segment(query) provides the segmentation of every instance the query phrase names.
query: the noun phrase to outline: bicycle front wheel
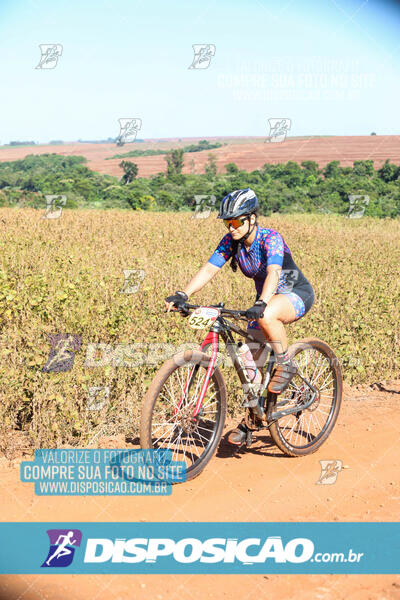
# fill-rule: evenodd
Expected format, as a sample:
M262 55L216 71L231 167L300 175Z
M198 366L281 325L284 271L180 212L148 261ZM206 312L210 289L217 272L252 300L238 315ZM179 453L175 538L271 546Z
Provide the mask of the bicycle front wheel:
M294 377L285 391L279 395L268 393L268 400L271 404L272 411L276 412L299 408L295 412L280 418L269 426L271 436L276 445L288 456L301 456L315 452L324 442L331 432L336 422L341 405L343 381L339 361L328 344L316 338L307 338L291 345L288 351L298 370L298 374ZM311 399L312 389L299 377L300 373L318 391L314 400L307 408L303 408Z
M216 367L209 382L199 413L193 418L193 414L204 381L210 356L202 352L189 350L176 355L164 363L151 383L143 401L141 418L140 437L141 448L168 449L172 451L172 460L184 461L186 465L186 481L199 475L209 462L215 453L222 434L226 415L226 387L221 371Z

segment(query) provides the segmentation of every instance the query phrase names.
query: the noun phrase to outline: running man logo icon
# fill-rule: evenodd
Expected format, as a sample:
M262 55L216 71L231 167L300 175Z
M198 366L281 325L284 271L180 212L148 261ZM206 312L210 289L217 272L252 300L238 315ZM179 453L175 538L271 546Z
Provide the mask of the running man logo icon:
M342 469L342 460L320 460L321 470L321 474L319 479L315 484L322 484L326 485L333 484L336 482L338 474Z
M283 282L279 284L278 289L278 290L281 288L285 288L285 291L292 291L295 284L298 279L299 275L299 274L298 270L294 269L282 269L281 273L282 273Z
M40 44L41 57L39 63L35 68L38 69L53 69L57 66L58 58L62 55L63 47L61 44Z
M80 546L82 538L82 531L73 529L71 530L65 529L52 529L47 531L49 538L50 546L48 554L41 567L67 567L72 563L76 547Z
M360 218L364 215L366 208L369 204L370 199L368 195L349 194L348 199L349 197L349 203L348 218Z
M128 142L134 142L136 138L138 130L140 130L142 126L142 119L138 118L119 118L120 130L118 137L116 139L116 145L121 146Z
M45 195L47 205L46 207L46 211L42 218L53 219L59 218L62 213L62 207L66 205L67 198L66 195L62 195L58 194L59 195Z
M215 44L193 44L192 46L194 53L192 64L187 68L192 69L206 69L209 67L212 57L215 56L216 48Z
M211 213L211 206L210 206L204 202L208 199L209 203L214 207L216 202L216 195L196 195L194 196L196 204L195 211L191 218L207 218Z
M74 334L51 334L49 337L51 348L47 362L42 368L42 372L63 372L70 371L73 367L75 356L75 352L79 351L81 344L81 336Z
M141 269L123 269L124 278L125 278L124 282L124 286L120 293L130 294L138 292L141 284L145 277L145 270Z
M286 138L288 130L290 130L291 126L291 119L287 118L273 118L268 120L270 128L269 135L266 141L269 142L283 142Z

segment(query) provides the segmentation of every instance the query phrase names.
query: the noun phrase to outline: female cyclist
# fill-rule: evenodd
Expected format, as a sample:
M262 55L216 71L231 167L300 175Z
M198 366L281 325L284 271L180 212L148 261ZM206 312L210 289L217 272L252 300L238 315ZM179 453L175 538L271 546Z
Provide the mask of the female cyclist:
M268 387L269 392L279 394L285 390L297 371L288 354L288 344L284 325L300 319L310 310L314 300L313 288L294 262L292 255L282 236L275 230L260 227L257 222L259 207L258 198L252 189L248 188L234 191L223 197L217 218L222 219L229 231L221 240L218 246L205 265L203 265L184 289L165 299L166 311L175 310L187 301L190 295L199 291L211 280L228 259L232 258L230 265L235 272L238 264L244 276L254 279L257 294L255 304L246 312L249 319L247 330L261 342L268 341L274 351L277 365ZM230 433L228 439L231 444L242 445L246 435L246 427L243 420L240 425ZM250 346L253 355L257 363L260 359Z

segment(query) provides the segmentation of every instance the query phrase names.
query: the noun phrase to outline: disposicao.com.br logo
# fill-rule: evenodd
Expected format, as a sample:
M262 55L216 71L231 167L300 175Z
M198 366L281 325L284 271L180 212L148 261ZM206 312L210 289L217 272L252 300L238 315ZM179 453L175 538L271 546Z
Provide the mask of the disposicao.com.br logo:
M52 529L46 530L50 540L50 549L41 567L68 567L74 562L71 571L79 573L105 572L147 572L156 570L158 572L185 572L189 566L192 572L201 572L214 566L217 572L246 572L263 569L268 565L274 572L282 567L285 572L300 568L307 572L323 572L327 569L342 569L346 563L364 564L364 554L349 549L339 552L331 546L329 553L316 551L315 542L318 548L321 541L300 535L275 535L263 536L234 534L207 536L188 531L186 535L164 531L165 537L157 537L155 523L144 527L135 525L135 529L140 531L139 535L129 536L129 526L126 532L120 527L117 536L107 536L106 530L114 524L102 524L105 529L102 537L84 535L85 544L82 543L82 532L77 529ZM94 534L96 529L91 524L91 528Z
M257 563L263 563L269 558L279 563L300 563L308 561L312 557L314 550L314 545L312 541L306 538L295 538L287 542L285 547L280 536L270 536L263 541L261 538L249 538L240 540L232 538L210 538L203 541L197 538L184 538L177 541L169 538L133 538L129 539L121 538L116 539L92 538L87 540L84 563L105 563L110 561L114 563L155 563L160 559L168 557L179 563L232 563L237 561L249 565Z

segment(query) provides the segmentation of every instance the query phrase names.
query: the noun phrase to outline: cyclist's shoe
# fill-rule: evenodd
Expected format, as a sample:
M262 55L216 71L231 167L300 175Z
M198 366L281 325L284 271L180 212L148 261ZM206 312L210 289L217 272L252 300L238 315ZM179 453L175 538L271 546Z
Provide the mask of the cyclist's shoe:
M241 422L237 428L233 429L229 434L228 439L229 444L240 446L245 443L247 434L247 428L245 424L245 420L243 418Z
M268 391L272 393L279 394L286 390L290 382L297 373L297 368L291 360L290 362L282 364L278 364L275 370L275 372L268 386Z

